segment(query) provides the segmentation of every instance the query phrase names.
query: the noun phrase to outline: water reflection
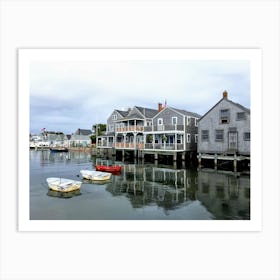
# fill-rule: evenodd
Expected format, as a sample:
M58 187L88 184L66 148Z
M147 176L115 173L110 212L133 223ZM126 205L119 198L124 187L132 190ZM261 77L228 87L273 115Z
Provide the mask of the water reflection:
M211 170L204 170L198 172L198 180L197 199L201 201L205 206L210 211L215 214L216 219L250 219L250 176L239 176L239 174L233 174L220 172L218 173Z
M30 151L30 186L31 218L36 219L45 218L68 219L168 219L217 219L221 220L230 219L250 219L250 177L235 173L203 169L199 171L195 169L177 169L172 166L148 164L144 163L133 163L115 162L96 158L87 153L74 151L66 153L51 153L47 151ZM79 175L81 169L95 170L95 164L104 164L109 165L113 164L122 165L122 173L112 176L110 182L94 182L83 179ZM81 189L70 193L61 193L49 190L46 181L46 177L59 177L82 180ZM51 199L55 197L68 200Z
M73 162L82 162L86 160L92 160L93 157L92 157L90 153L81 152L77 151L59 152L52 152L48 150L43 150L41 151L32 151L30 154L30 159L33 160L39 159L40 163L41 166L49 162L60 162L62 161L67 162L69 159Z
M210 170L202 170L200 171L183 169L179 170L168 168L162 168L151 166L124 165L122 171L122 176L112 178L112 182L105 189L115 196L126 196L129 200L133 208L138 208L155 205L162 208L166 211L181 208L195 201L200 201L205 208L211 213L215 219L250 219L250 181L249 177L240 177L239 174L218 172Z
M50 190L49 190L47 194L48 196L53 197L62 198L67 199L72 198L72 197L81 195L81 194L80 190L77 190L69 192L61 192Z

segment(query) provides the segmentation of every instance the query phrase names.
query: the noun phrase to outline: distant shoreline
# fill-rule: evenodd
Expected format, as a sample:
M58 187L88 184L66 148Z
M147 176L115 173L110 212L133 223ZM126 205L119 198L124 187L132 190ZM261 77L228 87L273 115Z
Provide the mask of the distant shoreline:
M90 153L93 152L95 149L96 151L96 148L92 146L93 147L69 147L69 151L75 151L90 152Z

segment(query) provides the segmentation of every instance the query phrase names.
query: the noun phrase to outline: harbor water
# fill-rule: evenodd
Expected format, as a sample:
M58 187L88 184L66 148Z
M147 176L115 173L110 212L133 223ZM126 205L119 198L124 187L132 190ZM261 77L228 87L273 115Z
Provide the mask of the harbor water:
M211 169L181 168L144 162L115 162L94 157L88 153L75 151L55 153L48 150L42 151L30 150L30 220L37 220L174 220L250 220L250 176L231 172L217 171ZM96 164L115 164L122 165L122 173L112 176L109 182L103 183L95 183L82 179L80 172L83 169L94 170ZM49 190L46 180L49 177L59 177L83 181L80 190L68 193L63 193Z

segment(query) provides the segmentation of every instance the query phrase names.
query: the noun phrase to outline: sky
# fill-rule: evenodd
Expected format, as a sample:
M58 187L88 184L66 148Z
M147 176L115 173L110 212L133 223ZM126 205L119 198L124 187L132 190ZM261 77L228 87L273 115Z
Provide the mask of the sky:
M250 109L250 63L246 60L148 60L106 61L91 61L33 61L30 65L30 130L32 134L40 133L42 128L51 131L59 131L69 134L74 133L78 128L91 129L93 124L100 123L106 123L108 118L114 109L125 109L137 106L157 109L159 102L164 104L166 100L168 106L193 112L203 115L222 98L223 91L227 90L229 99Z

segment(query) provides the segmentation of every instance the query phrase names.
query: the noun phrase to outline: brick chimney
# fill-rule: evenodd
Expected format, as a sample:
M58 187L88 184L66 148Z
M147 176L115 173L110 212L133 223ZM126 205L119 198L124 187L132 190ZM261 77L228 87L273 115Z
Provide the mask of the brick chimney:
M163 108L162 103L158 103L158 112L160 112Z
M223 93L223 99L228 99L228 92L225 90Z

